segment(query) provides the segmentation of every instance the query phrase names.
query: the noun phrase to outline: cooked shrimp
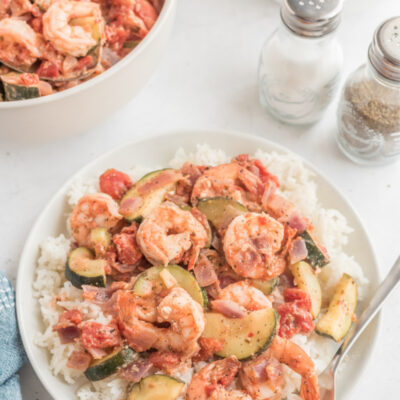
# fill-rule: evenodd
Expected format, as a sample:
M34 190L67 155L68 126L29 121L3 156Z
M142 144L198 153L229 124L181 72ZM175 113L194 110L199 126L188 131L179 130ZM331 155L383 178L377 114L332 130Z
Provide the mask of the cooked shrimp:
M176 352L182 353L187 359L199 351L199 346L197 342L204 330L205 326L205 319L202 307L189 295L187 291L180 287L173 287L170 292L160 303L157 308L158 315L157 320L159 323L166 322L170 323L170 328L161 328L160 332L159 339L155 346L157 349L165 351L172 350Z
M271 308L272 305L269 299L258 289L252 286L248 281L245 280L230 284L220 291L217 298L210 304L212 305L216 302L221 300L235 303L243 309L247 311L253 311L262 309L267 308Z
M281 247L284 236L284 228L282 224L266 214L248 213L236 217L230 224L227 229L224 239L224 251L227 262L238 275L245 277L259 279L270 279L281 274L285 267L285 262L279 258L277 254Z
M25 21L15 18L5 18L0 21L0 60L13 65L30 66L41 56L41 38Z
M52 4L43 16L43 32L44 36L53 46L56 50L62 54L77 57L81 57L87 55L90 50L98 43L98 39L94 37L93 29L97 29L93 25L97 26L101 37L103 33L104 24L99 4L87 1L76 1L60 0ZM71 25L71 20L78 18L89 18L93 19L94 22L80 25Z
M235 161L228 164L223 164L206 170L200 178L198 178L193 188L191 199L192 204L195 205L199 199L221 196L230 198L239 202L246 206L253 211L260 211L261 207L259 201L265 188L259 177Z
M240 363L235 356L231 356L222 360L215 361L202 368L198 373L194 375L187 389L186 396L186 400L205 400L209 399L218 400L223 400L227 399L236 400L251 400L251 397L241 390L229 390L225 388L233 381L240 368Z
M114 228L122 218L118 211L118 205L109 195L102 193L96 193L83 196L73 210L70 219L70 223L73 236L80 246L82 245L90 247L90 231L97 227L103 227L109 229Z
M206 229L190 212L181 209L173 203L169 202L165 202L154 210L141 224L137 233L137 242L142 252L151 263L164 265L181 262L188 263L189 269L193 267L196 261L200 251L205 245L208 239Z
M283 372L282 368L276 363L281 363L286 365L301 376L300 396L305 400L320 400L318 379L313 362L307 354L296 344L286 339L276 336L268 350L255 359L244 364L240 374L240 378L243 385L254 399L279 399L284 385Z

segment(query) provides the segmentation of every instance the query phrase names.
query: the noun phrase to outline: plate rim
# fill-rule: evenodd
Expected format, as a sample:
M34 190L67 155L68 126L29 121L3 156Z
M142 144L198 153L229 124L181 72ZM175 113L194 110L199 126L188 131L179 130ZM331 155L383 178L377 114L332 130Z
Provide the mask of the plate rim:
M143 132L141 136L137 138L118 145L103 153L76 170L53 194L35 220L27 236L19 259L15 292L16 294L16 302L17 320L22 341L31 366L39 380L50 395L57 399L55 391L47 383L44 375L34 357L30 342L27 340L28 335L23 322L22 295L23 267L25 258L29 257L28 250L33 245L29 244L34 240L34 232L38 226L45 217L48 211L62 194L66 195L68 189L72 183L76 180L78 175L85 174L103 160L121 151L125 148L141 143L171 136L191 135L193 137L210 134L211 133L217 136L223 135L236 137L241 140L246 140L264 143L267 146L273 147L280 152L295 156L301 160L304 165L318 177L322 178L340 197L346 205L353 213L367 240L373 259L374 268L377 276L378 284L382 281L381 273L375 250L366 228L358 212L347 197L342 192L324 173L319 171L315 165L302 156L283 145L267 138L260 136L236 130L212 128L182 129L172 129L150 133ZM369 344L370 350L366 356L366 360L358 369L358 376L355 382L359 381L375 353L382 326L382 317L380 312L374 319L376 327L372 340ZM203 140L199 139L194 142L194 144L201 144ZM183 146L177 145L176 150ZM36 298L32 297L32 300L37 302ZM356 385L351 385L351 391ZM34 268L35 270L37 265L35 262Z

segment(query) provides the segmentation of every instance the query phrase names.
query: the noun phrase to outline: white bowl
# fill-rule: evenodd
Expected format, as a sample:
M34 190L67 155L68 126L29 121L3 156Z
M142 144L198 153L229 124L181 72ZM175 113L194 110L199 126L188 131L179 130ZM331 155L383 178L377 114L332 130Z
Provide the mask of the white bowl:
M65 217L69 209L66 202L66 192L74 179L85 180L96 177L108 168L113 167L123 170L131 168L134 164L152 167L166 165L180 146L190 151L195 150L195 143L207 143L216 148L224 149L228 155L236 155L242 153L253 153L258 149L288 153L290 152L281 146L261 138L238 133L211 131L188 131L147 138L115 149L92 162L77 173L63 185L50 201L35 223L26 242L20 261L17 283L17 309L19 325L24 345L31 363L39 378L52 396L57 400L72 400L77 386L66 384L63 380L52 375L49 366L49 359L47 351L34 345L34 333L43 328L37 302L34 298L32 284L34 278L40 243L48 236L56 236L67 231ZM318 189L318 197L324 208L337 208L347 218L350 226L354 228L346 248L348 254L352 254L361 266L371 283L367 289L365 303L369 301L376 289L379 282L378 267L372 246L365 230L357 214L339 191L309 163L305 163L314 173ZM370 325L351 351L343 371L339 377L339 389L338 396L341 400L355 398L351 394L351 390L371 356L377 337L379 319L375 319Z
M129 54L108 70L96 77L90 80L65 91L41 98L11 102L0 102L0 141L21 142L53 139L82 132L99 123L138 93L148 80L157 66L167 46L174 20L177 0L166 0L157 21L144 40Z

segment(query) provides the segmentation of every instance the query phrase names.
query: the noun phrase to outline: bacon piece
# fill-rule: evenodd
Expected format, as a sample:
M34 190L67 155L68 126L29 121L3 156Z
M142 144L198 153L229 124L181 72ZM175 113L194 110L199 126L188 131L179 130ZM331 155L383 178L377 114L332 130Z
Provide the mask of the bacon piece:
M120 206L119 210L120 214L125 215L129 215L135 213L143 203L143 198L141 197L136 197L132 198L128 198L124 199Z
M247 314L245 309L236 303L230 300L226 300L220 299L222 300L215 300L211 302L212 309L224 315L229 318L242 318Z
M115 169L108 169L100 176L99 181L100 190L104 193L108 194L116 200L120 200L121 198L132 185L133 184L129 176L122 172Z
M296 230L298 233L299 234L303 233L307 228L308 222L307 224L307 220L304 217L297 213L293 213L290 217L288 223L291 228L296 229Z
M75 369L81 371L85 371L89 366L92 359L92 358L89 354L82 350L74 350L71 354L67 362L66 366L69 368Z
M206 255L200 253L198 260L194 267L194 273L199 285L203 287L211 285L218 281L218 277L215 271L214 267L212 263Z
M81 342L85 348L104 348L116 346L120 345L122 341L118 328L116 324L112 322L110 324L106 325L91 321L89 321L84 323L82 327Z
M266 212L274 218L278 220L283 223L287 223L295 211L295 207L293 203L281 196L277 194L272 194L274 195L269 196Z
M61 344L73 343L77 339L78 339L80 335L80 331L78 327L82 320L82 315L79 310L74 309L65 312L59 316L59 319L57 324L53 326L53 331L57 331Z
M123 228L121 232L113 236L113 241L116 246L117 252L117 257L119 262L123 264L134 265L138 263L142 257L142 253L140 251L136 241L136 234L139 226L135 221L128 227ZM132 272L133 270L128 272Z
M107 302L115 291L126 288L126 282L113 282L108 288L104 288L87 285L82 285L83 292L82 295L83 298L92 302L95 304L101 305Z
M93 359L100 359L104 358L107 354L107 353L104 349L98 348L93 348L95 347L90 348L90 347L86 349L90 355L91 355Z
M298 237L293 241L289 247L289 256L291 264L294 264L298 262L307 258L308 253L306 245L304 240L300 237Z
M149 193L162 188L166 186L174 183L181 179L182 175L178 171L172 170L165 170L155 176L145 183L138 187L138 191L141 196L145 196Z
M143 360L135 361L127 366L120 370L119 377L128 381L134 383L138 382L146 376L152 367L152 362L148 359L149 360Z

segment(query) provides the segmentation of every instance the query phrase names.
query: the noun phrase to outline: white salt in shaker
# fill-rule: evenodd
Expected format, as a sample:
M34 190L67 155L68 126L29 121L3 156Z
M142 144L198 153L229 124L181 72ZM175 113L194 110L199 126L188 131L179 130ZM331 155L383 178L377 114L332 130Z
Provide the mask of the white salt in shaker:
M342 7L342 0L283 0L281 8L281 25L266 42L261 53L258 76L260 101L264 109L280 120L294 124L308 124L316 122L320 117L334 96L341 73L343 57L341 47L335 37L335 30L339 24Z

